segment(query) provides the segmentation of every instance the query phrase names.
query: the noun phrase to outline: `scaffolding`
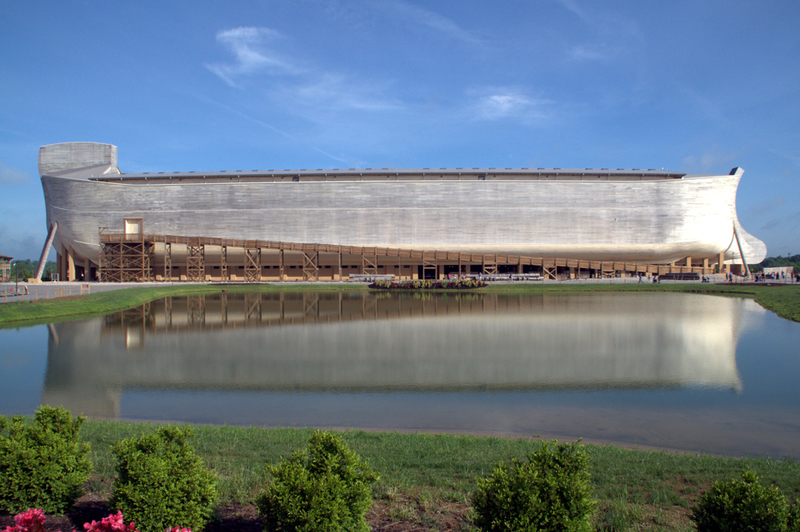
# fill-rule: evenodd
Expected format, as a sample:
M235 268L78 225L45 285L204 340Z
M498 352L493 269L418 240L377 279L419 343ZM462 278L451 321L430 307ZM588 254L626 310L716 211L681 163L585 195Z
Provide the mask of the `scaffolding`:
M101 229L100 238L99 263L102 280L112 282L137 282L153 280L152 266L154 254L154 242L146 240L143 234L121 234L122 238L103 240L103 233Z
M409 278L444 278L447 272L465 275L478 270L482 276L497 276L506 273L539 273L543 279L554 279L584 277L602 278L642 275L661 275L667 273L695 273L701 275L715 274L715 268L706 261L700 266L670 264L664 265L554 258L538 258L528 256L353 246L144 234L115 233L100 228L100 277L105 282L171 281L178 280L196 282L214 281L229 282L236 280L256 284L268 278L282 281L292 278L309 282L321 281L323 268L338 272L338 276L331 273L328 278L346 279L346 267L359 267L359 277L397 274ZM243 277L230 272L236 265L231 266L231 249L243 257L238 268L243 270ZM219 248L219 261L209 261L209 246L212 257ZM158 245L158 259L163 262L163 267L156 268L156 250ZM181 260L181 246L185 247L185 259ZM277 268L276 274L269 275L270 268ZM322 265L323 256L327 257L326 267ZM346 256L349 263L357 266L344 265ZM288 266L289 255L294 258ZM298 273L288 274L290 268ZM270 257L265 265L265 256Z

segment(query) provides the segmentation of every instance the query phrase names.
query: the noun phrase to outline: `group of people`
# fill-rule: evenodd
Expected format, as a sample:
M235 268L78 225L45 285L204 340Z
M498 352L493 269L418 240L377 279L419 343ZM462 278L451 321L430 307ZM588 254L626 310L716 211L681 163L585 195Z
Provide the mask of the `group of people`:
M785 272L773 272L766 274L762 272L754 273L754 282L775 281L781 281L786 282L786 276ZM726 281L733 282L734 278L734 274L730 273L725 274ZM794 282L800 284L800 273L796 273L795 276ZM789 275L789 282L793 281L791 272Z

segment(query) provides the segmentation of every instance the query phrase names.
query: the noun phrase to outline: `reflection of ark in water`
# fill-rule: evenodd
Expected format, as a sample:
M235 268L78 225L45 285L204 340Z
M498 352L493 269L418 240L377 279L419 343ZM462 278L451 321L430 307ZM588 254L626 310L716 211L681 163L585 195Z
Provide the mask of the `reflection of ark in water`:
M54 324L52 331L43 403L64 405L97 417L120 416L120 394L126 389L293 390L502 390L507 389L707 386L740 389L735 357L740 318L745 300L709 296L659 293L642 294L535 296L467 295L428 298L380 297L370 294L246 294L160 300L138 310L80 322Z
M766 257L766 245L740 227L736 212L736 192L744 170L736 168L728 175L689 175L661 170L444 168L426 169L279 170L200 172L119 173L116 145L77 142L42 146L39 156L39 167L46 203L48 228L57 223L55 241L62 272L99 267L100 228L126 232L135 228L147 234L402 249L655 264L679 262L686 265L741 264L741 253L734 236L735 227L746 261L754 264ZM167 262L165 248L156 246L154 261ZM246 260L238 256L225 259L240 265Z

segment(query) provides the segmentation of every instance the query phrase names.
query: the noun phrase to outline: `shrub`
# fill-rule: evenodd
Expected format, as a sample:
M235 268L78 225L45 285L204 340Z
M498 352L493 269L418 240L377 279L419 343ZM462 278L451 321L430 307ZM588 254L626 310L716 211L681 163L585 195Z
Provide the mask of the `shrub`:
M727 532L743 531L784 532L787 528L790 508L787 500L777 487L764 487L753 472L744 472L741 480L726 482L720 481L713 483L710 489L702 495L693 511L692 516L699 532L729 531Z
M800 501L796 501L791 506L789 510L789 516L787 522L787 532L800 532Z
M378 480L379 476L351 450L340 436L329 432L318 431L313 434L305 451L296 450L289 459L276 466L266 466L267 471L272 475L272 482L259 499L258 504L267 531L369 531L365 515L372 503L371 484Z
M474 524L482 531L591 531L590 517L595 505L590 496L588 458L578 443L564 444L545 442L540 449L530 454L527 462L521 462L515 459L510 467L503 462L498 464L489 478L477 480L477 488L472 497Z
M88 458L89 445L80 441L78 433L85 419L82 415L74 419L64 407L54 408L44 405L36 413L32 424L25 423L23 416L15 416L10 421L4 416L0 416L0 507L12 513L18 513L31 508L40 508L49 513L64 513L80 495L82 487L88 478L91 464Z
M187 441L193 434L191 427L183 429L172 426L165 426L150 434L137 438L124 439L113 445L112 452L117 460L117 478L114 483L113 494L109 502L112 509L121 511L144 532L162 532L169 527L178 526L201 530L211 516L212 507L217 497L215 475L207 469Z

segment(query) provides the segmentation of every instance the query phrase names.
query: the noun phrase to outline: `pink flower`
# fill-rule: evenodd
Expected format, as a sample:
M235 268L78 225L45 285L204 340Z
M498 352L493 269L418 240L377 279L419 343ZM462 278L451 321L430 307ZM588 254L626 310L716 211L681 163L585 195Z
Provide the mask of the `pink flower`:
M7 526L4 532L44 532L45 515L41 509L29 509L28 511L15 515L15 527Z
M132 522L126 526L123 521L123 516L121 511L118 511L117 514L112 514L104 518L99 522L95 521L83 524L85 532L138 532L135 528L135 524Z
M166 532L192 532L190 528L180 528L176 526L177 527L170 528L165 531Z

